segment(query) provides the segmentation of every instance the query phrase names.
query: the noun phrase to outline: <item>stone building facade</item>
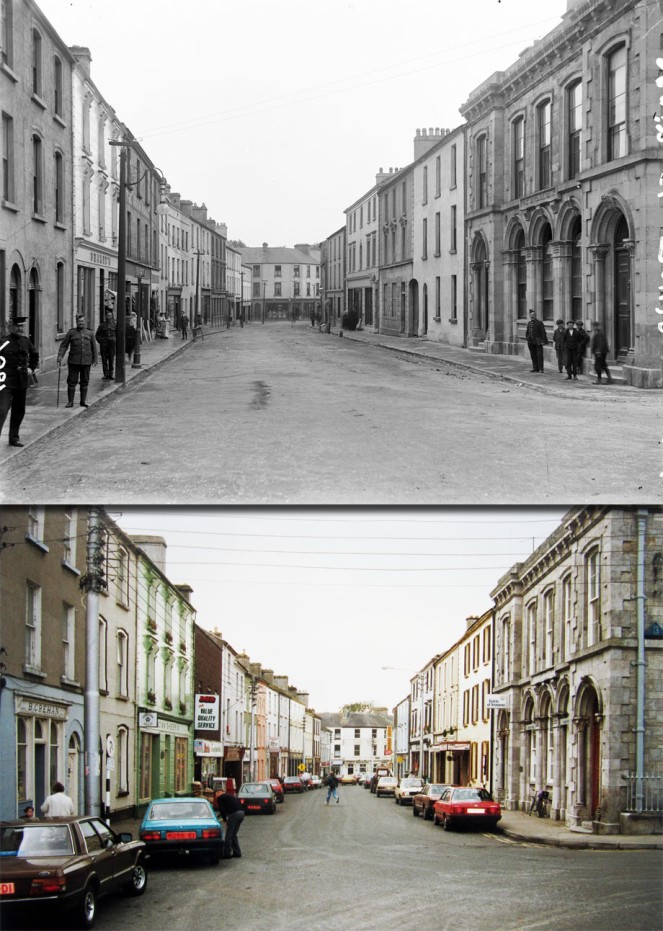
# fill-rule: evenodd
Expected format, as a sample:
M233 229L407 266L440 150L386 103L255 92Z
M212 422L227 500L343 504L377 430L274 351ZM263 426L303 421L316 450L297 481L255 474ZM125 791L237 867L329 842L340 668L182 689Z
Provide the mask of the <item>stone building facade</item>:
M299 319L307 319L311 313L320 313L320 271L321 251L319 247L307 244L296 244L293 248L281 247L269 247L266 242L260 247L239 247L242 263L250 266L253 291L252 298L251 319L255 321Z
M382 173L377 175L375 185L345 210L346 219L346 304L348 311L353 312L362 326L372 330L375 325L374 309L376 305L378 274L378 202L377 191Z
M345 289L346 275L346 246L347 226L343 226L323 240L321 252L321 286L322 322L337 326L341 324L342 317L346 309L346 293Z
M574 826L587 826L600 833L630 831L635 811L630 803L636 770L660 778L663 758L663 641L659 634L663 616L663 507L643 508L577 507L568 512L560 526L525 562L517 563L501 578L492 593L495 604L495 647L494 694L505 699L505 708L495 713L494 792L506 809L526 808L535 792L545 790L551 795L551 816Z
M621 365L626 382L643 387L661 387L661 339L653 306L658 286L658 189L661 151L655 121L660 34L658 5L638 0L570 0L561 24L522 53L517 62L503 72L495 72L472 92L460 111L466 119L468 342L494 353L523 353L528 309L532 308L544 322L550 337L557 318L583 320L587 329L600 325L608 338L611 358Z
M388 335L415 336L419 331L419 313L418 286L413 277L414 221L414 170L412 164L402 169L390 169L390 173L380 186L378 216L380 230L379 243L379 332Z
M72 71L74 60L66 46L32 0L0 0L0 65L1 135L3 166L0 195L0 331L4 329L9 318L15 315L28 317L26 332L40 354L40 367L45 371L55 367L58 334L66 327L72 300L73 225L72 218Z

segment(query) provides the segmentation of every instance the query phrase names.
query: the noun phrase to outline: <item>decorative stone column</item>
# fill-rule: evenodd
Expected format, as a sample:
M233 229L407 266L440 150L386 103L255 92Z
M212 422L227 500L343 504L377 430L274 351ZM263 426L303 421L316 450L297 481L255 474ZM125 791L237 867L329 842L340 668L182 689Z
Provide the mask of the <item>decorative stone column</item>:
M502 316L502 336L510 352L517 352L518 340L518 284L517 280L518 266L518 250L506 250L502 252L504 272L504 285L503 294L504 300Z
M565 322L571 317L572 301L571 271L572 247L571 241L558 241L550 243L552 256L554 281L553 286L553 320L563 318Z
M594 306L592 319L592 323L598 322L606 333L607 332L606 319L605 294L605 258L610 248L609 244L605 243L594 243L589 245L589 249L593 256L594 292Z
M523 250L526 259L527 267L527 283L528 309L534 310L536 316L542 319L541 306L541 272L542 252L543 250L541 246L530 246Z

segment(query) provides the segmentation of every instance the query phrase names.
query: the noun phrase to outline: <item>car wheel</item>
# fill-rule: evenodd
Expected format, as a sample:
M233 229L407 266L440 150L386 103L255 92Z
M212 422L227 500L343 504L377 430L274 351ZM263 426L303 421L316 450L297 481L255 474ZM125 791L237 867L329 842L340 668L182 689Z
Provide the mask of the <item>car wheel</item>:
M433 815L433 821L434 825L438 825L439 822L438 821L437 813L434 812Z
M423 816L424 820L431 820L433 813L431 809L429 808L423 808Z
M75 911L75 919L76 927L84 929L90 929L93 927L96 915L96 908L97 900L96 891L90 883L85 889L82 897Z
M443 828L446 832L451 830L451 822L448 816L444 816L442 823Z
M419 813L417 807L416 807L413 802L412 810L413 816L416 817L417 817Z
M148 875L144 861L139 858L132 872L130 882L127 888L128 893L133 896L139 896L143 894L147 886Z

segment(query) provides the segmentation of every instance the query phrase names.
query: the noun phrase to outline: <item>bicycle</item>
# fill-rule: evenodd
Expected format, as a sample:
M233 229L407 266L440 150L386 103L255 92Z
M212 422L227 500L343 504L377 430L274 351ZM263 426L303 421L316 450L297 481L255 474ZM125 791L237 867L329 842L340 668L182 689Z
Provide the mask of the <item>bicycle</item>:
M546 817L548 812L548 805L550 801L550 793L546 790L542 790L533 794L530 806L529 813L530 817L535 810L540 818Z

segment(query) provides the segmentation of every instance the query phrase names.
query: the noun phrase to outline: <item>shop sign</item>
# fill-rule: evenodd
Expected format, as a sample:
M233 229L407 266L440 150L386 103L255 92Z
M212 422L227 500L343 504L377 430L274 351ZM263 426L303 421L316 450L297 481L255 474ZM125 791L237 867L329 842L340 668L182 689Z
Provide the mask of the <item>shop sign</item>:
M194 706L194 729L200 730L219 731L219 696L208 694L196 694Z
M219 741L211 741L199 739L194 739L194 754L203 757L223 757L223 744Z
M67 706L51 702L16 696L15 703L15 709L17 714L28 715L64 720L67 718Z
M189 734L189 729L187 725L161 718L160 718L157 725L159 730L188 736Z
M158 725L158 715L154 712L139 712L138 719L139 728L156 728Z

